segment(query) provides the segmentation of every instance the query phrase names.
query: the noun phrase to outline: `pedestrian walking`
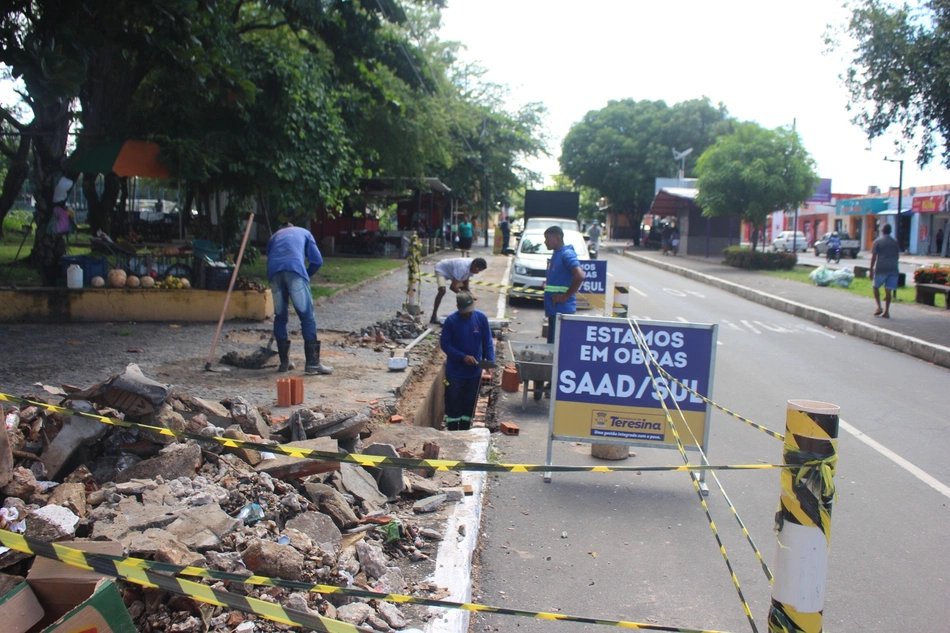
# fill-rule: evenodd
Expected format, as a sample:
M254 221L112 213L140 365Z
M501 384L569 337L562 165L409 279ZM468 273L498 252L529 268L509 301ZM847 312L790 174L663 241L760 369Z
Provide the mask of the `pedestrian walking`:
M467 257L470 253L474 236L474 228L467 215L463 215L458 227L459 245L462 255L462 257Z
M469 291L469 281L471 277L487 269L487 261L483 258L451 258L440 261L435 267L438 289L430 319L430 324L438 324L438 312L440 304L446 292L447 287L454 293L461 291Z
M482 370L479 362L485 360L494 363L495 355L491 330L487 316L474 308L475 298L468 291L459 291L456 296L457 310L447 318L441 333L440 345L446 356L444 389L445 423L448 431L469 430L479 392Z
M267 272L274 304L274 335L277 342L279 359L278 372L285 372L292 367L289 360L290 341L288 332L289 306L291 302L300 321L304 340L306 361L305 370L306 374L331 374L334 368L320 363L320 342L317 338L317 330L309 278L318 271L324 262L311 232L287 222L269 240L266 248L267 262Z
M944 252L944 232L943 228L938 228L935 237L936 253L938 256L942 256Z
M900 252L900 247L896 239L891 236L892 229L889 224L884 224L881 231L881 236L876 239L872 246L872 254L869 269L869 276L873 282L873 292L877 307L874 316L889 318L889 311L892 299L892 293L897 290L899 278L899 269L898 264ZM879 288L883 285L885 289L885 302L882 308Z
M598 221L594 220L588 232L589 242L590 249L595 252L599 252L599 242L602 234L602 230Z
M544 302L545 314L548 318L547 343L554 343L558 314L574 314L576 310L576 294L585 278L585 274L579 263L577 255L572 245L564 244L563 230L557 226L551 226L544 231L545 245L552 253L548 266L544 291Z
M663 228L661 234L661 240L662 254L667 255L670 250L672 246L672 230L671 226L667 224Z

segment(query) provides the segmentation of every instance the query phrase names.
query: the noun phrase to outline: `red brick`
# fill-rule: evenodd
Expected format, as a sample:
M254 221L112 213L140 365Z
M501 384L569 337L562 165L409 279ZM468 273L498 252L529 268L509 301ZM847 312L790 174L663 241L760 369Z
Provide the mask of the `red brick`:
M517 424L507 422L503 422L500 426L500 431L504 434L512 436L517 436L520 432L520 428Z
M399 415L392 415L389 420L390 423L394 424L398 424L403 422L404 421L404 417Z

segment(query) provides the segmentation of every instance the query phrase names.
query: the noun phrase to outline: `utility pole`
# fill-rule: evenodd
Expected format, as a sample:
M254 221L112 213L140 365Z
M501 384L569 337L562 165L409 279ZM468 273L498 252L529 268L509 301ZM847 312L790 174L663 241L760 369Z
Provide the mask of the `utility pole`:
M897 212L895 220L895 237L903 250L903 246L901 238L901 219L902 203L903 175L904 159L895 159L885 158L884 160L888 162L894 162L899 163L899 179ZM907 246L909 249L909 244Z

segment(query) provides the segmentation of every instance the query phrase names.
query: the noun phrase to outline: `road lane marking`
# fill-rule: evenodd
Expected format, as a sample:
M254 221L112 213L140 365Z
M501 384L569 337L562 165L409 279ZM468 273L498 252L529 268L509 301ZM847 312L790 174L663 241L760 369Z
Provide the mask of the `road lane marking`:
M743 331L740 327L729 321L722 318L722 322L725 324L730 328L734 330Z
M670 288L663 288L663 291L673 296L680 297L687 297L686 293L676 289Z
M741 320L741 323L747 327L755 334L761 334L761 332L754 327L749 321L745 320Z
M843 420L839 419L839 426L851 435L910 473L922 482L928 485L944 496L950 499L950 488L915 465L871 438L861 431Z
M685 291L691 295L693 295L699 298L705 298L705 296L702 292L690 290Z
M836 336L827 332L823 330L819 329L806 325L798 325L797 327L802 330L809 332L821 334L833 339L837 337Z
M680 316L681 317L676 317L677 319L678 320L683 323L690 323L690 321L689 320L685 318Z
M755 323L760 326L764 329L774 332L779 333L794 333L793 330L790 330L779 325L772 325L756 320Z
M638 294L642 297L646 298L648 295L640 290L631 285L632 286L628 286L629 290L634 292Z

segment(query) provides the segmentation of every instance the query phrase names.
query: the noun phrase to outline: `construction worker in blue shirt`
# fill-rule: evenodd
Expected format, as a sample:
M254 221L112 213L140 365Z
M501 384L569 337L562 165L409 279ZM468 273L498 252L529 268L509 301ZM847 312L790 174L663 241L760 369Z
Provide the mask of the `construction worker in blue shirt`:
M441 333L440 346L446 355L444 404L446 428L450 431L470 429L473 410L478 398L482 372L479 361L486 360L493 363L495 359L494 346L489 321L484 313L475 309L475 300L470 292L462 290L456 294L457 310L446 319Z
M545 314L548 318L547 343L554 343L558 314L574 314L576 310L576 295L586 276L580 264L573 246L564 244L563 230L557 226L547 228L544 234L546 247L552 252L548 267L544 292L544 302Z
M288 332L289 304L292 303L301 323L301 329L305 344L305 374L331 374L334 368L320 363L320 343L317 339L317 330L309 278L316 273L323 264L323 259L312 234L304 229L287 222L270 239L266 247L267 263L267 273L272 293L275 313L274 322L274 336L277 342L280 365L277 372L285 372L292 368L289 359L290 342Z

